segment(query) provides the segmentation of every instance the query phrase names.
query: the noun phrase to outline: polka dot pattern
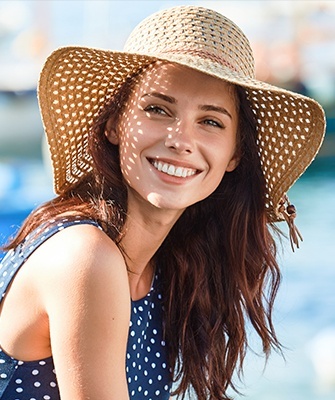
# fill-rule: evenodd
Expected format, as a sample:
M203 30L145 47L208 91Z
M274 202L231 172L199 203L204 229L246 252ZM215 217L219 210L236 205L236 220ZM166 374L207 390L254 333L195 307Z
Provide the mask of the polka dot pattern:
M162 313L161 296L158 290L159 274L156 274L150 293L142 299L132 302L132 309L126 360L126 368L130 400L148 400L153 399L168 400L171 386L170 377L170 370L167 364L166 348L162 332ZM0 348L0 399L7 400L60 400L56 376L52 357L36 361L24 362L11 357ZM51 225L45 226L28 235L23 245L18 246L15 250L9 251L0 264L0 301L4 298L7 289L18 270L37 247L54 234L68 226L83 223L97 225L94 221L77 218L73 220L51 221Z
M1 381L0 386L0 399L27 400L56 400L60 399L57 384L53 361L51 357L43 360L27 362L19 361L7 355L4 351L0 349L0 377Z
M127 361L126 365L128 382L129 394L131 399L169 399L170 389L170 370L167 364L167 358L166 345L163 339L162 324L162 316L161 295L157 289L159 281L159 273L155 277L151 290L145 298L132 302L132 310L127 350Z

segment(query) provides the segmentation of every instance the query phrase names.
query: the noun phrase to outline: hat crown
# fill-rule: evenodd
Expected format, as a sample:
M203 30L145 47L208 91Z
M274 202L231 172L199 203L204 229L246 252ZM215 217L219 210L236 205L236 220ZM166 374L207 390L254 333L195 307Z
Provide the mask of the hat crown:
M203 61L215 63L217 67L221 67L239 75L251 78L255 78L254 67L254 60L249 41L239 27L230 20L215 11L200 7L190 6L178 6L154 14L143 20L133 31L125 44L124 51L131 53L148 55L173 61L173 56L182 55Z

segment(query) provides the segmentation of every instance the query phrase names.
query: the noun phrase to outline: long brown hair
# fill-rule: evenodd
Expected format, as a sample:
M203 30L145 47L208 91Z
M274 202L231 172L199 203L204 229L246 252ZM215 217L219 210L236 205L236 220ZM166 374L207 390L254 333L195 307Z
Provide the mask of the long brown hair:
M236 367L241 373L248 344L246 325L249 320L261 339L264 352L267 358L272 347L280 350L280 345L276 336L272 321L272 312L274 300L280 283L280 273L276 258L276 245L270 229L275 233L279 232L267 222L265 203L265 181L261 170L257 147L255 114L251 111L245 90L240 87L236 88L239 107L239 125L238 129L240 160L238 167L232 172L226 173L219 186L210 197L188 208L177 222L156 255L157 261L162 267L164 279L162 286L164 294L166 313L165 329L168 340L170 360L175 369L175 378L179 384L175 394L183 394L192 385L198 399L228 399L226 392L229 386L237 390L232 380Z
M248 344L246 326L249 320L261 339L264 353L268 356L272 347L280 348L272 322L272 309L280 281L280 273L276 258L276 247L267 218L265 204L265 184L258 155L255 115L250 108L246 90L236 86L236 94L239 111L238 139L239 165L233 172L226 173L218 188L206 199L189 207L179 219L154 257L156 265L161 270L161 287L164 303L164 326L165 338L169 351L169 359L176 383L175 393L184 397L188 390L192 389L199 400L212 399L228 399L227 390L229 386L236 390L232 375L236 369L241 372ZM29 216L14 239L5 248L13 248L23 241L25 236L40 224L56 219L69 210L98 221L108 235L118 244L120 240L127 213L127 189L122 177L117 146L111 144L104 135L106 124L111 115L119 116L136 80L131 77L120 89L96 120L90 135L89 150L93 159L93 170L82 180L68 191L43 205Z

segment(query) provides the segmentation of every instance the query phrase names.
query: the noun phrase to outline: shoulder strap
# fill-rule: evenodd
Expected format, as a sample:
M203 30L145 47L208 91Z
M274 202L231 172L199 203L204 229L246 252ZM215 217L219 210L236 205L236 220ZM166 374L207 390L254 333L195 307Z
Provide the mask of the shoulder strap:
M97 222L89 219L82 219L78 217L74 219L64 219L57 221L51 221L51 225L43 225L29 234L23 242L14 249L10 250L3 259L0 264L0 303L5 294L7 289L13 278L20 268L28 258L39 246L56 233L70 226L82 224L90 224L98 227L101 229Z

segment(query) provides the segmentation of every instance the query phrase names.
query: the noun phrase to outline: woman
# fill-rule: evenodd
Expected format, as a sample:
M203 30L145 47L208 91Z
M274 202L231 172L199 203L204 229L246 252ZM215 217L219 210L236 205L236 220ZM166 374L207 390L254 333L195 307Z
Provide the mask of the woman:
M3 294L0 324L2 399L168 399L173 390L182 396L193 389L198 399L228 399L227 389L234 386L232 379L234 371L242 368L247 345L246 321L250 320L261 340L266 357L272 348L281 348L272 324L272 309L280 278L273 235L277 231L273 222L287 219L295 242L298 234L293 223L295 212L285 193L315 157L324 135L324 113L315 101L254 79L252 53L246 37L234 23L212 10L190 6L172 8L150 16L133 31L123 53L76 47L58 49L48 59L42 71L39 86L39 101L53 163L56 197L33 212L7 247L8 253L2 264Z

